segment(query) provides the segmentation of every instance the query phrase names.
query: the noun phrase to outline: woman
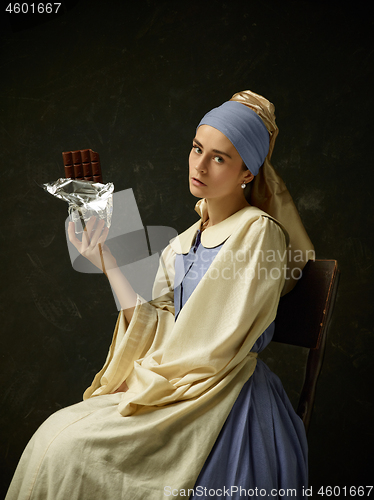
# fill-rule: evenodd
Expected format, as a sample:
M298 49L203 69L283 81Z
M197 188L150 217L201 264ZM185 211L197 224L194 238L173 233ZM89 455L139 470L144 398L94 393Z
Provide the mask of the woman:
M312 248L288 193L279 177L273 171L269 161L277 131L272 104L248 90L208 113L199 124L189 159L190 190L199 200L195 208L201 219L171 242L162 253L153 291L153 300L148 303L132 290L106 245L107 229L92 231L95 220L90 221L81 243L75 236L73 227L69 228L70 239L80 252L106 273L122 307L106 363L84 395L84 401L55 413L38 430L24 451L6 499L96 500L125 498L134 499L198 496L239 498L244 493L238 489L263 488L274 497L278 488L296 488L299 498L307 481L306 440L302 422L295 414L277 378L257 358L257 352L270 341L279 298L290 282L284 261L289 237L281 223L246 199L244 192L247 185L255 178L250 196L266 203L287 221L292 220L291 242L294 250Z

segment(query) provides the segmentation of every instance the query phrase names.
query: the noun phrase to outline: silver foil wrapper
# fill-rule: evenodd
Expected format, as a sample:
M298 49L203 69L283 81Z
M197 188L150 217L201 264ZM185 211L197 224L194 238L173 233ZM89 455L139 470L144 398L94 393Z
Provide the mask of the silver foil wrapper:
M90 181L81 181L68 178L61 178L52 183L46 183L42 185L45 190L52 195L69 203L68 210L70 218L75 224L75 231L77 234L83 232L86 222L93 216L105 220L105 224L109 228L111 224L113 208L113 195L114 187L113 183L102 184Z

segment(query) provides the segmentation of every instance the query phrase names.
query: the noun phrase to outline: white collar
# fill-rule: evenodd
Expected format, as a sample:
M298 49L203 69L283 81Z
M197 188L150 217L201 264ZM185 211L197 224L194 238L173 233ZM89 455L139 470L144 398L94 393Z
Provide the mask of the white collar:
M258 208L253 206L247 206L220 222L212 226L206 228L201 234L201 244L206 248L212 248L221 244L235 231L236 227L240 226L246 221L250 219L256 219L261 216L265 216L270 218L279 224L288 239L288 235L285 229L280 223ZM197 231L200 229L202 223L206 221L208 217L207 207L207 203L205 198L198 200L195 206L195 211L200 215L200 219L194 224L175 238L170 241L171 248L178 254L187 254L189 251L195 239Z

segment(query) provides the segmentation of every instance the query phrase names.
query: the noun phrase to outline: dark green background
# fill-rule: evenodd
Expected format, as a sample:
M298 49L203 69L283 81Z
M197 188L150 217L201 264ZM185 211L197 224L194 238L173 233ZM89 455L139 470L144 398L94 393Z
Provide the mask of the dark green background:
M1 298L0 302L1 354L1 489L5 492L22 451L34 431L52 412L81 400L83 392L105 360L117 315L111 291L104 276L79 274L71 268L64 231L67 206L43 192L37 185L63 176L61 151L90 148L100 152L105 182L113 181L117 191L133 188L144 225L170 225L180 232L196 221L195 200L188 190L188 155L195 127L205 112L229 99L235 92L249 88L274 102L280 131L272 160L290 189L319 258L336 258L341 269L340 287L309 434L310 484L316 489L323 485L367 485L372 478L373 412L372 379L373 350L373 170L371 154L373 104L372 17L363 4L356 2L349 6L341 2L255 0L211 1L104 1L82 0L65 5L62 15L40 24L35 16L23 26L21 20L2 18L0 129L1 189ZM272 344L262 356L280 376L292 401L296 405L306 351Z

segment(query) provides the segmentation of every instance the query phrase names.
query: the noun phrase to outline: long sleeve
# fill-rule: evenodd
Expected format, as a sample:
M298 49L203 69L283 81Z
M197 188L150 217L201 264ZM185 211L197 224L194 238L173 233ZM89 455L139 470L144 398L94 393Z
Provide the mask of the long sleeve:
M142 358L151 345L159 323L169 323L174 322L174 300L173 287L175 254L169 244L161 254L159 267L156 275L152 293L153 300L149 303L141 296L137 294L137 303L130 324L126 318L122 309L119 313L110 348L104 366L95 377L91 385L85 392L83 398L86 399L92 396L114 392L130 374L136 360Z

